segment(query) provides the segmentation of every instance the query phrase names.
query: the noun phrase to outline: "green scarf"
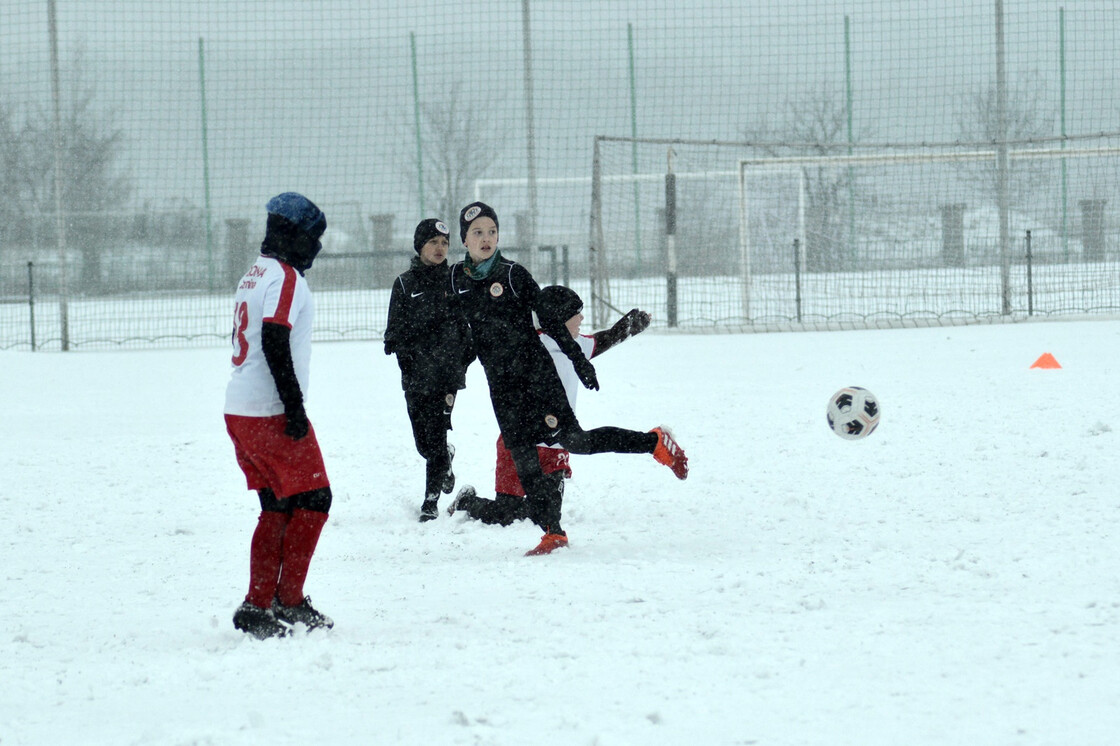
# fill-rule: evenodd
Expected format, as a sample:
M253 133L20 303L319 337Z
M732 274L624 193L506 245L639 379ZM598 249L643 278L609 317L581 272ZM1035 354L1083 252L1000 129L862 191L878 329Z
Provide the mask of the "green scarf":
M476 264L468 252L464 261L464 270L468 277L474 280L483 280L487 278L493 270L497 263L500 257L500 251L496 249L493 255L479 264Z

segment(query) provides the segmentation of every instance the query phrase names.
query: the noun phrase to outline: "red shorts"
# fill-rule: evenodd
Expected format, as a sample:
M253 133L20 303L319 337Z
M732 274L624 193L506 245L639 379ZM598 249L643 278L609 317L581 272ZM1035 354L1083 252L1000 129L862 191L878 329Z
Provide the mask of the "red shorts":
M519 496L524 497L525 493L518 477L511 453L505 445L501 435L496 442L497 456L495 475L495 488L497 493ZM564 472L564 478L570 478L572 474L570 466L570 453L566 450L558 448L550 448L538 446L537 450L539 462L543 473L547 474L560 471Z
M251 417L225 414L227 430L234 445L237 462L245 474L249 490L271 489L280 498L328 487L329 482L320 448L313 427L309 426L308 435L297 441L285 434L286 416L282 414L269 417Z

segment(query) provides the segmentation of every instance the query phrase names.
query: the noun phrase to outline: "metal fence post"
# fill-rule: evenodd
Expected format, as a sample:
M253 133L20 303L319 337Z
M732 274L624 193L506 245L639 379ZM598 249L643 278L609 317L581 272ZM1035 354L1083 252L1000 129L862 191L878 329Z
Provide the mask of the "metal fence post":
M29 260L27 264L28 276L28 294L29 314L30 336L31 351L36 351L36 339L34 303L34 297L33 262Z
M801 261L800 242L799 238L795 238L793 242L794 266L795 278L795 302L796 318L799 324L802 320L802 304L801 281Z
M669 155L669 167L665 177L665 226L667 246L667 266L666 270L667 296L667 319L669 328L678 326L677 270L676 233L676 176L672 169L672 158L673 152L670 148Z
M1028 315L1033 317L1033 271L1031 230L1027 229L1026 234L1025 242L1026 254L1027 292L1028 306Z

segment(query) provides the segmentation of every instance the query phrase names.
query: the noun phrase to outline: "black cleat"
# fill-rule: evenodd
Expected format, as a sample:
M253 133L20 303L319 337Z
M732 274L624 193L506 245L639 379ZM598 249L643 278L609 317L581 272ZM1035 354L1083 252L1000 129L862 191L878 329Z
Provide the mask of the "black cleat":
M421 507L419 519L420 522L425 522L436 519L438 516L438 498L426 498Z
M452 516L455 512L461 508L465 509L462 503L477 496L477 493L474 487L470 485L464 485L459 491L447 509L448 516Z
M278 620L272 609L259 607L245 601L236 611L233 617L233 623L235 628L262 640L274 637L285 637L290 633L290 629Z
M302 602L295 606L283 606L278 599L273 600L272 610L276 619L289 625L300 623L304 624L309 630L320 628L333 628L333 620L315 609L311 604L310 598L305 596Z

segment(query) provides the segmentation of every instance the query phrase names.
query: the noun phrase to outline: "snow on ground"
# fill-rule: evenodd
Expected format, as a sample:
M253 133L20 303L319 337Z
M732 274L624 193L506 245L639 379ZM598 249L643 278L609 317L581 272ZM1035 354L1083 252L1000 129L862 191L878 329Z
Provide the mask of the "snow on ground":
M309 411L323 445L336 499L305 589L337 625L328 632L260 643L235 631L229 619L246 591L249 540L259 508L236 467L221 417L228 350L0 353L5 389L1 469L0 744L527 744L1107 744L1120 729L1118 470L1120 320L1094 320L923 329L746 335L642 335L596 360L602 391L580 393L583 425L671 426L691 459L691 477L682 483L647 456L576 456L564 504L571 549L541 558L522 556L540 537L534 526L488 527L456 517L417 523L423 467L414 451L395 364L375 343L324 343L314 347ZM475 365L454 417L458 481L492 490L496 429L482 373ZM846 442L827 431L824 412L830 393L848 384L867 386L881 399L884 422L866 441ZM1056 356L1060 370L1029 368L1044 351Z

